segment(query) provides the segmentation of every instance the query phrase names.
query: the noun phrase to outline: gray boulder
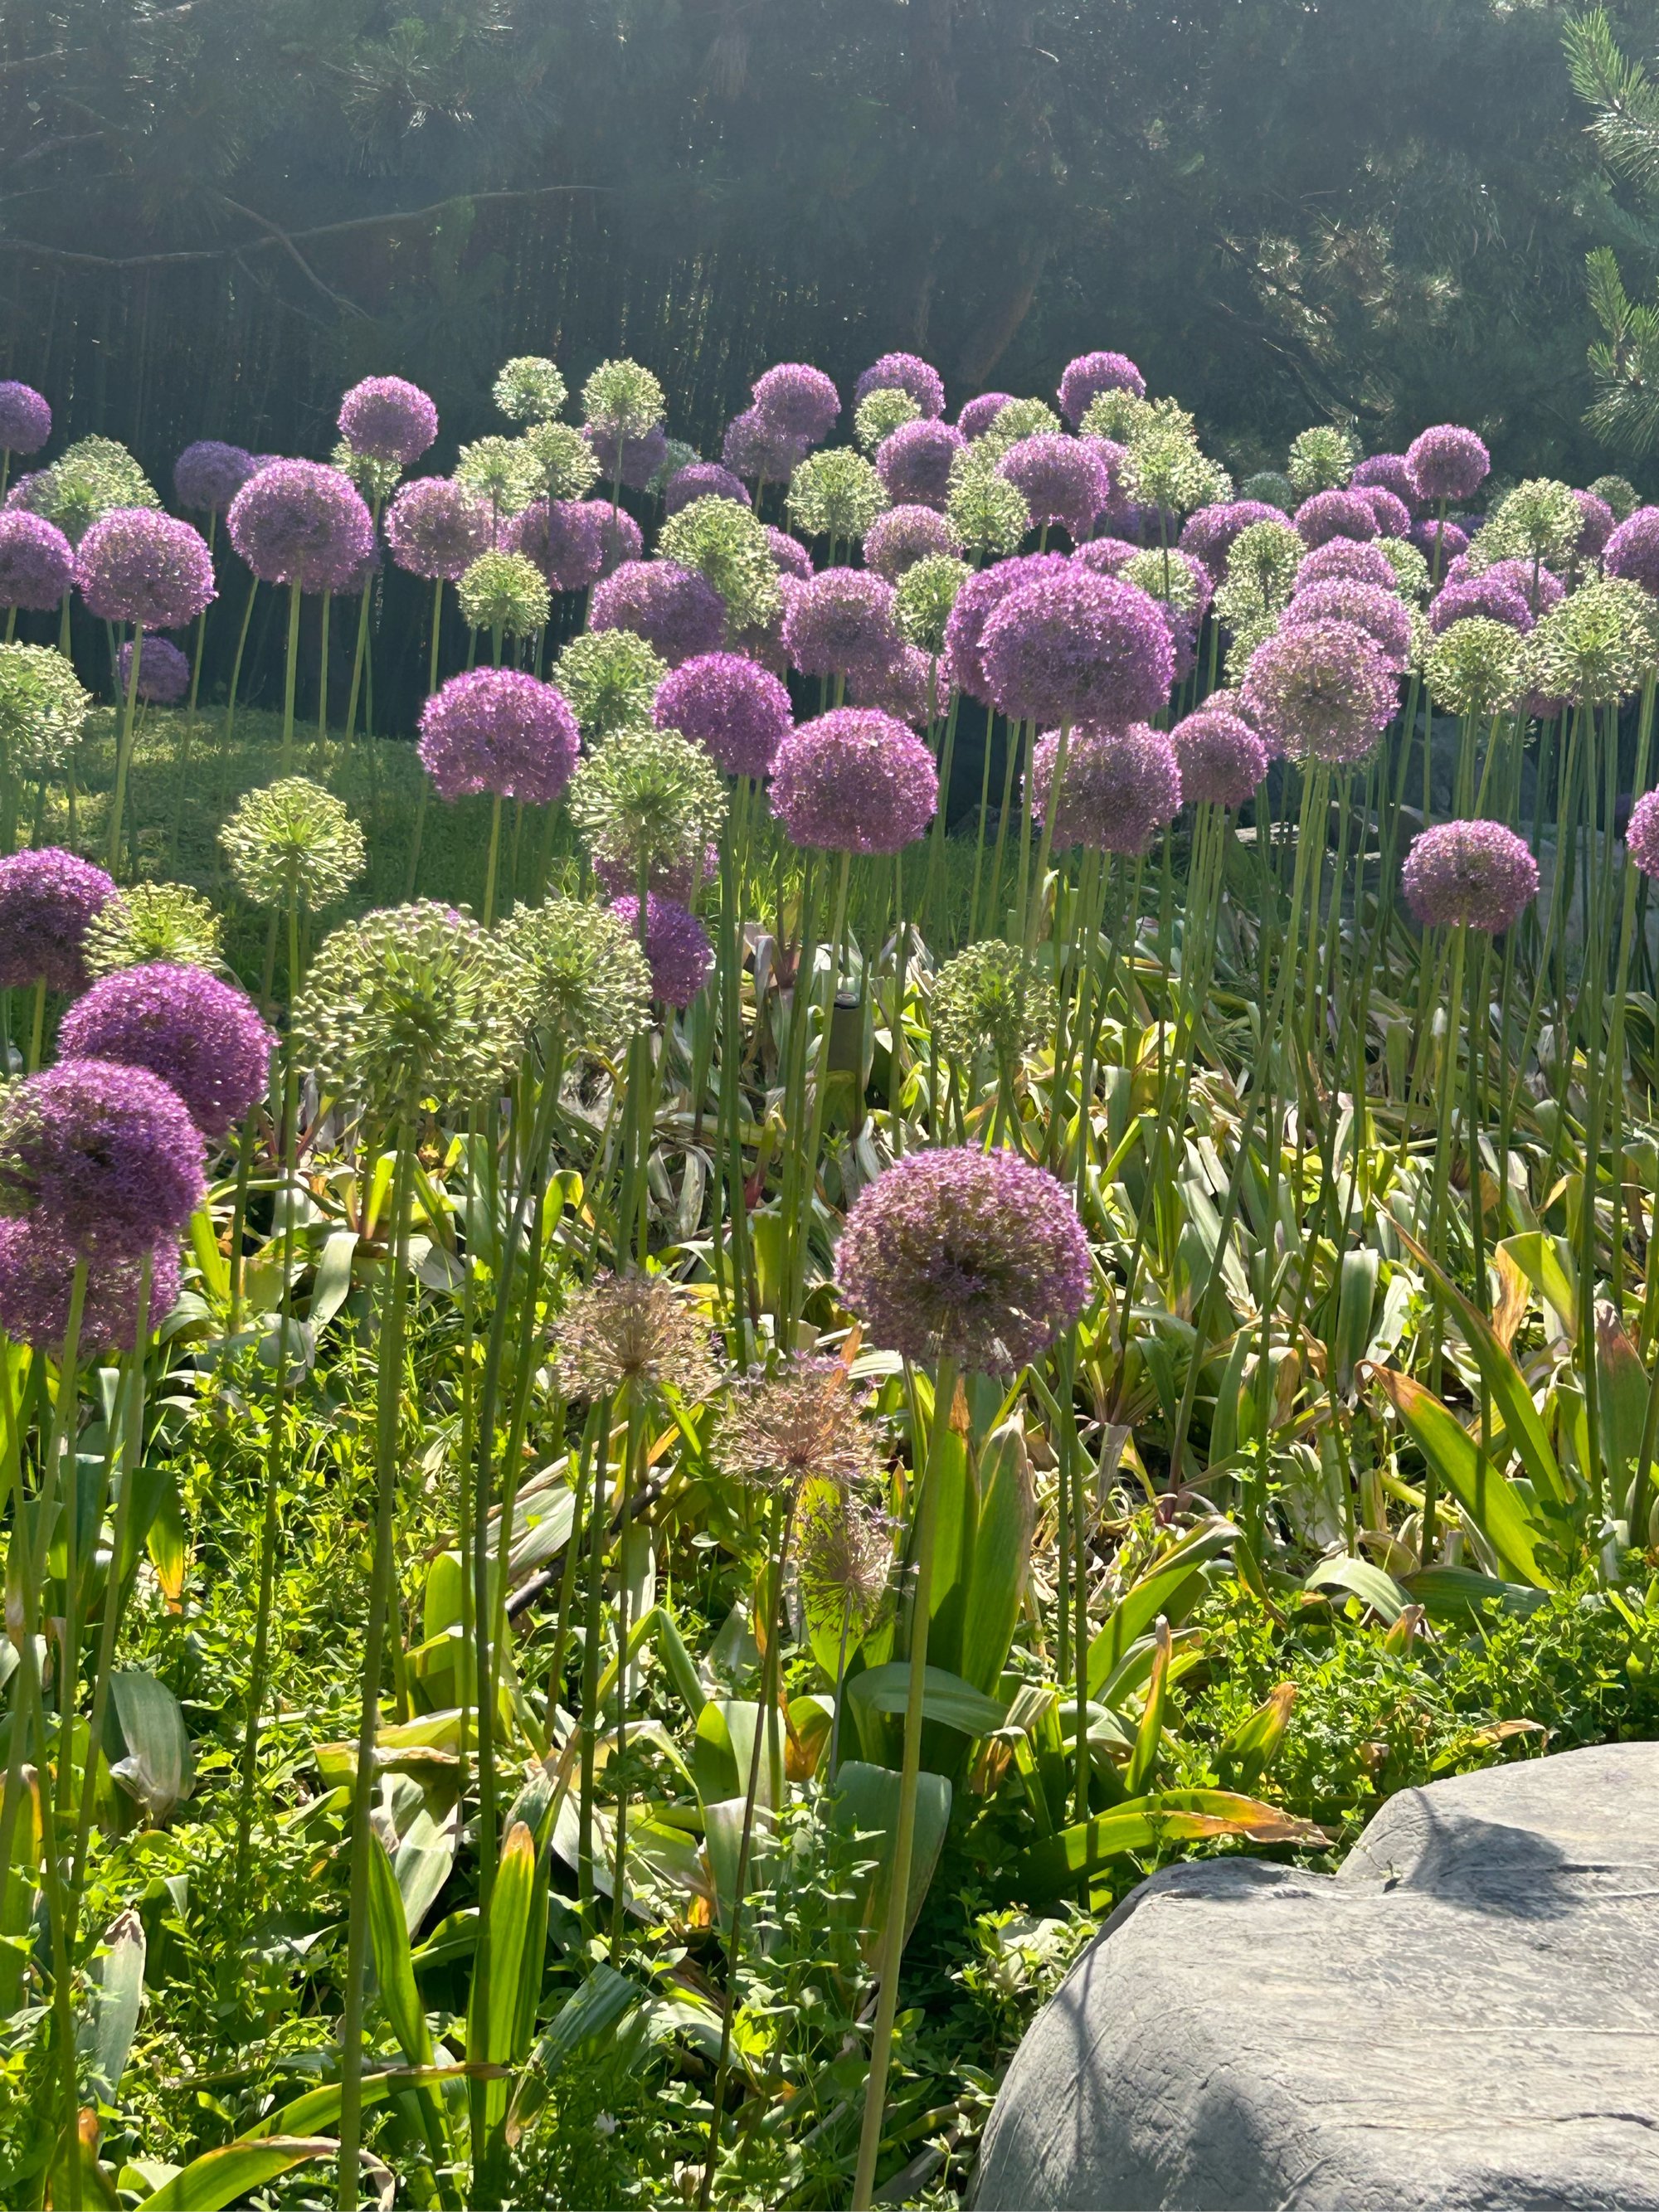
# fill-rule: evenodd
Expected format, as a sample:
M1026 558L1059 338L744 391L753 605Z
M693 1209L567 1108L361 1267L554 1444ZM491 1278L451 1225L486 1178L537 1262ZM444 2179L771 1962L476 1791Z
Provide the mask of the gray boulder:
M986 2132L974 2202L983 2212L1659 2212L1659 1744L1631 1744L1571 1752L1404 1791L1381 1809L1334 1879L1240 1858L1173 1867L1142 1884L1119 1908L1035 2023L1014 2058Z

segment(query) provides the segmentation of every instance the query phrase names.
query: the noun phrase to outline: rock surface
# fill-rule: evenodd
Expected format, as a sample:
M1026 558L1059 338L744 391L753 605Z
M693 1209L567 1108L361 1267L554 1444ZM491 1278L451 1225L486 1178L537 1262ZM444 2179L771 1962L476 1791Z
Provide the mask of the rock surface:
M1334 1879L1238 1857L1165 1869L1127 1899L1035 2023L1012 2063L986 2134L974 2203L981 2212L1659 2212L1659 1743L1589 1748L1441 1782L1389 1800Z

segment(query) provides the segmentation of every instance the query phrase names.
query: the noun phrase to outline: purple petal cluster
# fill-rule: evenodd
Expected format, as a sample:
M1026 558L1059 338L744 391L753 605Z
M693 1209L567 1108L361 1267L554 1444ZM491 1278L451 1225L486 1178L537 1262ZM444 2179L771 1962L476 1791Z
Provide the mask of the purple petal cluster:
M598 518L602 553L600 575L611 576L624 564L640 562L643 556L643 536L639 526L629 514L605 499L585 502Z
M84 989L87 980L82 955L88 927L117 892L113 879L103 870L58 848L46 848L0 857L0 990L32 988L43 981L50 990L72 994Z
M1496 562L1481 574L1517 592L1530 607L1541 613L1559 603L1566 595L1566 585L1549 569L1520 556ZM1451 564L1443 580L1448 584L1466 579L1467 562L1461 558Z
M585 590L602 575L605 556L605 510L595 502L564 501L550 502L545 498L535 501L506 523L501 534L503 547L529 558L555 590L571 591Z
M726 466L741 477L759 482L786 483L810 448L810 441L781 430L756 408L734 416L725 433L721 455Z
M1091 539L1076 549L1072 557L1077 563L1099 574L1115 576L1127 562L1147 549L1136 543L1117 537L1102 537Z
M1375 543L1337 538L1306 554L1297 567L1295 584L1298 592L1312 585L1344 579L1397 592L1399 580L1386 556Z
M331 466L300 459L280 459L263 468L245 484L229 507L226 523L236 552L255 574L267 582L298 585L302 592L347 592L374 551L374 531L369 511L349 478Z
M564 791L578 760L580 742L576 719L558 688L516 670L482 667L452 678L426 702L420 720L419 757L445 800L487 792L537 805L549 805Z
M1180 534L1179 548L1200 560L1213 581L1219 582L1225 575L1227 557L1235 539L1247 527L1261 521L1283 521L1280 511L1261 501L1237 500L1199 509L1188 518Z
M1061 573L1022 585L1008 595L985 623L977 646L991 700L1010 717L1053 721L1091 721L1118 726L1158 712L1166 702L1174 668L1174 651L1163 610L1146 592L1126 580L1100 577L1082 566L1068 563Z
M841 708L795 728L779 747L769 796L772 812L796 846L866 854L896 853L921 836L938 807L938 776L931 750L910 729L894 717L878 709Z
M770 774L778 749L793 726L791 702L785 684L750 659L730 653L715 653L686 660L659 685L653 710L657 726L676 729L703 747L723 770L734 776L763 777Z
M1146 381L1136 365L1122 354L1110 351L1096 351L1073 359L1061 375L1057 394L1061 413L1074 428L1079 425L1092 399L1106 390L1127 390L1138 398L1144 398Z
M1585 489L1573 489L1572 495L1580 510L1583 524L1575 550L1581 561L1593 559L1602 552L1613 529L1614 520L1612 508L1596 495Z
M216 595L212 562L204 539L191 526L152 508L116 509L91 526L79 543L75 578L88 611L106 620L131 622L144 629L172 629L187 626Z
M1382 453L1364 458L1355 466L1351 480L1351 489L1381 488L1389 492L1410 511L1414 512L1420 505L1420 496L1413 482L1405 454Z
M836 567L815 574L788 593L781 638L792 665L804 674L842 675L857 668L884 665L896 657L900 641L893 621L894 587L870 571Z
M1261 738L1241 716L1223 703L1223 694L1212 694L1199 709L1176 725L1170 735L1178 765L1183 799L1189 803L1213 803L1236 808L1257 790L1267 773L1269 756Z
M356 453L377 459L409 465L428 450L438 434L438 416L434 404L425 392L404 380L390 376L365 379L349 390L343 398L337 422L342 435Z
M896 583L905 572L921 560L935 556L960 554L962 545L945 518L931 506L920 504L895 506L876 519L864 536L863 549L865 565L890 583Z
M706 931L686 907L672 899L648 893L644 951L651 971L653 995L666 1006L679 1008L688 1006L703 988L714 967L714 954ZM637 895L617 899L611 909L637 937L639 907Z
M880 709L919 729L926 726L944 710L951 687L948 662L942 659L936 672L929 656L908 643L900 645L896 659L884 665L862 666L848 673L847 697L849 705Z
M489 505L464 486L440 477L418 478L400 487L386 514L386 533L393 562L406 571L431 580L457 580L473 560L491 547L491 520Z
M1065 528L1076 544L1089 538L1097 517L1111 501L1113 488L1110 471L1088 442L1052 433L1041 433L1017 442L998 460L997 471L1024 495L1034 525L1056 524Z
M205 1194L204 1139L179 1094L146 1067L76 1058L24 1079L0 1096L0 1210L34 1212L48 1231L82 1257L136 1257L183 1226Z
M816 446L828 437L841 413L840 394L831 378L815 368L803 363L780 363L764 372L750 388L754 410L770 429L805 447Z
M767 538L775 562L781 575L804 580L809 579L814 573L810 551L795 538L781 529L768 526ZM866 559L869 540L866 535Z
M1485 444L1474 432L1458 426L1448 424L1431 427L1412 442L1405 456L1409 479L1419 500L1425 501L1461 501L1472 496L1491 470L1490 454Z
M24 383L15 380L0 380L0 450L30 454L45 444L52 430L52 409L43 395Z
M1659 507L1639 507L1611 532L1602 551L1603 574L1636 582L1650 592L1659 596Z
M1659 792L1650 792L1638 799L1631 813L1626 840L1628 855L1644 876L1659 879Z
M1402 538L1408 535L1413 520L1411 510L1404 501L1385 486L1371 485L1354 488L1350 486L1352 495L1363 498L1370 507L1381 536Z
M1432 520L1414 524L1408 538L1433 566L1437 544L1440 551L1441 569L1444 572L1449 562L1466 551L1469 543L1469 534L1455 524Z
M190 685L191 663L186 654L167 640L148 635L143 640L140 659L136 697L154 705L174 705L185 696ZM120 647L118 656L118 687L124 700L131 678L133 647L128 642Z
M1355 624L1341 621L1318 621L1282 629L1259 646L1252 655L1239 695L1243 711L1263 734L1290 756L1312 758L1336 767L1355 767L1369 757L1395 709L1396 674L1373 639Z
M1024 584L1063 574L1068 567L1067 556L1057 553L1018 556L975 572L963 583L946 624L946 646L959 688L981 702L989 703L988 681L979 652L986 623L1007 597ZM1124 558L1139 549L1130 547Z
M266 1092L276 1037L245 992L198 967L156 963L118 969L95 982L65 1014L58 1036L61 1060L112 1062L146 1069L178 1093L203 1138L217 1144Z
M666 434L659 425L640 436L629 436L622 441L620 460L620 482L632 489L644 490L660 470L667 456ZM615 428L592 422L582 430L599 463L603 480L608 486L617 481L618 465L618 441Z
M855 410L872 392L885 389L903 389L915 402L924 417L939 418L945 410L945 394L942 379L931 365L913 354L896 352L883 356L861 374L854 388L854 406Z
M836 1257L838 1279L849 1307L862 1316L876 1345L922 1363L950 1358L971 1372L1006 1374L1038 1359L1082 1311L1091 1294L1091 1268L1087 1240L1066 1188L1047 1171L1001 1150L988 1154L975 1146L909 1153L865 1188L848 1214Z
M965 403L958 411L957 426L965 440L970 442L976 440L988 430L1002 408L1010 403L1013 396L1006 392L994 392L981 394Z
M746 507L753 505L750 493L741 479L719 463L698 461L681 469L669 480L665 495L665 512L670 515L678 513L698 499L709 496L729 498Z
M1079 846L1103 852L1139 855L1147 851L1158 830L1173 819L1182 802L1183 787L1179 761L1169 735L1140 723L1122 730L1083 726L1070 732L1054 822L1054 845L1059 850ZM1051 731L1040 738L1032 753L1030 783L1033 821L1046 821L1059 744L1059 732Z
M951 463L967 442L960 430L927 415L899 426L882 442L874 458L877 471L891 500L896 504L917 504L943 510L949 494Z
M1396 671L1404 670L1412 651L1413 632L1411 613L1395 590L1352 580L1335 579L1298 587L1283 617L1285 627L1300 627L1310 623L1330 621L1352 623L1371 637Z
M0 1218L0 1326L14 1340L58 1352L66 1333L76 1255L40 1220ZM76 1355L82 1358L108 1350L125 1352L133 1348L142 1285L142 1256L100 1257L88 1270L79 1327ZM171 1236L157 1243L151 1255L146 1328L152 1333L178 1304L181 1275L178 1240Z
M0 605L40 611L56 607L74 582L76 552L64 534L49 521L23 507L0 509Z
M1292 520L1304 544L1313 549L1339 537L1365 541L1383 534L1365 495L1342 489L1328 489L1313 495L1297 508Z
M589 625L594 630L628 629L644 637L672 669L690 659L717 651L724 639L726 609L716 591L699 572L667 561L626 561L593 590Z
M1433 825L1415 837L1401 869L1401 888L1414 915L1425 927L1465 924L1487 934L1498 934L1510 928L1535 896L1540 884L1538 866L1524 841L1503 824L1487 820L1462 820Z
M1491 572L1479 576L1448 582L1435 597L1429 608L1430 628L1437 635L1442 634L1456 622L1473 617L1486 617L1497 620L1524 634L1534 628L1534 616L1524 592L1508 580Z
M257 471L255 458L241 447L214 440L202 440L185 447L175 460L173 477L175 496L179 505L191 510L214 513L223 512L246 482Z

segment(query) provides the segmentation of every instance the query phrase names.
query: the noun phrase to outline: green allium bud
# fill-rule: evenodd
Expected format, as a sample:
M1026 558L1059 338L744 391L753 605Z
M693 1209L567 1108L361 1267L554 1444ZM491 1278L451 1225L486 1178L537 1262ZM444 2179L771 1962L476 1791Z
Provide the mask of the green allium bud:
M583 739L592 746L622 729L650 726L653 704L658 687L669 672L667 665L642 637L629 630L616 629L579 634L564 647L556 667L556 683L576 714Z
M1103 437L1127 446L1155 418L1152 404L1127 390L1116 388L1099 392L1090 403L1079 428L1083 434Z
M159 510L163 503L128 448L115 441L94 435L73 443L30 489L27 505L55 524L76 545L93 524L116 509L139 507Z
M501 926L501 939L522 971L522 996L530 1027L553 1034L567 1051L586 1052L617 1063L634 1035L651 1023L653 1000L651 971L635 935L611 908L588 905L564 897L552 897L539 908L518 907Z
M246 896L258 906L284 907L294 900L317 909L340 897L362 872L367 858L363 833L338 799L309 779L292 776L246 793L218 834L234 879Z
M659 497L665 494L670 482L683 469L698 463L702 458L696 448L684 441L670 438L665 441L665 459L647 481L646 489Z
M944 1053L969 1069L982 1053L991 1055L1000 1067L1010 1066L1054 1032L1058 1003L1050 981L1030 965L1019 948L994 939L972 944L941 969L932 997L933 1027Z
M789 520L807 538L823 536L849 542L860 540L870 525L890 503L874 466L848 448L831 448L809 456L798 465L790 481L787 506Z
M858 408L854 418L854 430L858 443L866 453L873 455L885 438L905 423L919 418L921 409L909 392L896 387L886 387L870 392Z
M1299 498L1304 499L1323 490L1340 488L1349 483L1358 458L1351 433L1343 426L1328 423L1311 427L1299 434L1291 443L1285 475Z
M620 729L596 752L579 763L568 790L568 811L589 844L637 869L655 872L690 858L699 861L708 842L719 836L728 798L723 781L706 751L676 730L647 726Z
M574 427L554 420L530 424L520 441L533 461L538 476L538 494L554 500L572 501L582 499L599 480L599 465L590 442Z
M552 360L537 356L519 356L507 361L498 373L491 392L498 410L517 422L544 423L558 416L565 403L568 392L564 379Z
M1510 710L1519 703L1525 688L1525 640L1512 626L1483 616L1459 619L1429 643L1424 660L1424 674L1431 699L1454 714L1486 718Z
M221 919L205 897L184 884L164 883L136 883L109 900L88 927L82 949L83 963L93 979L131 966L156 963L215 969L221 966Z
M657 547L660 556L702 573L726 603L729 629L733 631L768 622L781 611L782 596L766 529L750 507L730 498L710 496L696 500L665 521Z
M1225 578L1215 594L1216 616L1237 635L1246 626L1260 630L1264 621L1270 630L1293 594L1297 570L1306 550L1297 533L1289 524L1264 521L1248 526L1234 541L1229 551Z
M589 425L611 431L624 439L643 437L664 421L667 408L663 388L655 376L639 363L625 358L604 362L590 374L582 392L584 419Z
M1639 494L1627 480L1617 475L1608 475L1597 478L1587 488L1592 495L1602 500L1613 513L1615 524L1624 521L1641 502Z
M403 475L403 465L394 460L380 459L357 452L343 439L336 444L331 457L332 467L349 478L364 498L372 501L383 501L395 490Z
M1294 487L1288 477L1277 471L1261 471L1246 478L1239 488L1240 498L1275 506L1288 514L1299 504Z
M476 629L501 631L508 636L525 637L545 628L551 609L548 585L532 562L522 555L490 550L475 559L459 579L458 599L465 619Z
M1525 481L1505 496L1469 546L1467 564L1469 573L1479 574L1501 559L1519 558L1565 568L1573 560L1583 520L1570 487L1553 480L1540 478Z
M56 769L64 762L91 711L92 697L80 685L70 662L54 649L13 643L0 646L0 765L19 778L37 775Z
M963 582L973 572L965 562L945 554L922 558L905 572L896 586L893 611L896 627L908 643L933 657L944 652L946 624Z
M1167 556L1164 550L1153 546L1133 555L1117 573L1121 579L1134 583L1152 596L1182 613L1195 613L1200 605L1200 588L1185 561Z
M544 490L544 469L527 440L489 436L461 447L453 479L488 501L498 517L515 515L532 502Z
M1218 590L1214 603L1227 627L1228 638L1224 654L1224 671L1228 688L1236 691L1243 681L1250 659L1260 645L1277 633L1279 615L1258 607L1229 614L1221 607L1222 592Z
M1420 551L1407 540L1395 538L1384 538L1374 542L1394 569L1398 591L1403 599L1420 602L1427 594L1431 580L1428 564Z
M1151 411L1152 419L1134 432L1122 472L1125 489L1131 497L1187 514L1212 501L1221 471L1200 451L1193 434L1190 417L1171 402L1158 402Z
M1042 400L1035 398L1017 398L1007 401L973 446L982 452L986 461L994 464L1014 445L1032 435L1060 434L1064 428L1057 414Z
M982 438L957 455L952 462L946 513L950 525L966 549L994 560L1016 552L1033 526L1028 503L1017 487L996 473L993 462L977 458Z
M1583 586L1542 615L1524 644L1527 691L1549 697L1565 697L1587 704L1607 702L1638 690L1659 665L1659 614L1642 586L1622 578L1599 578Z

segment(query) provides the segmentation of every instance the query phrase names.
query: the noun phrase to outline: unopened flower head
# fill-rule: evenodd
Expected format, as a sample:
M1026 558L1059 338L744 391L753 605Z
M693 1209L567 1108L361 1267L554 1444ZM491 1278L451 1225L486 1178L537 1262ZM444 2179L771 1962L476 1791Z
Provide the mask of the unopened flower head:
M657 690L669 672L668 664L642 636L629 628L580 633L563 647L555 670L559 687L575 712L582 737L593 746L619 731L649 725Z
M848 1491L870 1480L878 1465L872 1430L842 1362L835 1358L799 1357L785 1360L775 1375L755 1370L738 1379L715 1431L714 1455L724 1470L744 1483L798 1492L808 1483L826 1482Z
M1523 840L1499 823L1462 819L1434 825L1415 837L1401 869L1401 887L1413 912L1424 926L1464 925L1493 935L1510 928L1537 894L1539 867Z
M678 731L647 723L618 730L579 766L568 787L570 817L590 844L603 842L614 856L627 858L635 868L653 869L701 851L718 836L726 813L726 793L720 774L703 749Z
M1396 708L1396 673L1370 635L1350 622L1327 619L1283 629L1260 644L1253 653L1240 691L1244 711L1255 725L1287 755L1340 768L1355 768L1369 757Z
M1299 434L1291 443L1285 473L1300 498L1347 485L1353 475L1357 457L1350 433L1342 426L1329 423L1313 426Z
M613 1274L601 1273L587 1288L578 1292L552 1328L560 1385L568 1397L583 1401L628 1395L636 1402L659 1402L669 1391L688 1403L708 1395L716 1380L707 1321L661 1274Z
M1239 487L1239 496L1243 499L1265 504L1288 516L1292 514L1299 502L1295 488L1282 472L1268 470L1256 471L1244 479Z
M82 687L69 660L52 648L14 644L0 645L0 766L16 776L37 775L58 768L65 760L92 708L91 696Z
M550 611L550 589L535 563L520 553L491 550L477 556L459 579L458 596L463 617L473 628L500 632L509 637L526 637L545 628Z
M1486 615L1473 614L1453 623L1436 638L1425 659L1425 677L1430 696L1437 705L1454 714L1486 718L1518 707L1525 687L1525 660L1521 625Z
M854 389L855 409L873 391L895 387L907 392L927 416L937 417L944 413L945 396L943 382L934 368L913 354L896 352L884 355L860 374Z
M518 907L501 926L500 939L520 970L519 994L527 1026L550 1034L566 1051L592 1054L618 1064L633 1036L650 1023L652 992L650 970L635 934L614 910L555 896L537 907Z
M888 582L896 585L908 568L931 557L960 553L961 542L948 520L931 507L914 504L894 507L875 521L866 533L864 544L864 565Z
M1020 948L993 939L970 945L941 968L932 994L933 1027L943 1053L970 1070L981 1054L988 1055L999 1069L1013 1066L1055 1033L1058 1002L1052 982L1027 960Z
M386 533L393 562L406 571L432 580L457 580L473 560L489 548L492 527L489 501L463 483L440 477L422 477L402 486L386 514Z
M1101 390L1090 400L1079 427L1081 434L1105 439L1126 446L1133 439L1152 428L1158 421L1154 406L1142 394L1121 386Z
M223 513L241 487L257 470L254 456L241 447L215 440L196 441L181 451L174 465L173 479L177 503L193 511Z
M78 544L76 580L89 611L106 620L128 622L147 629L180 629L194 620L216 594L212 562L205 541L191 525L163 514L141 507L117 509L92 525Z
M893 622L900 635L909 644L933 658L945 653L950 617L962 588L974 573L964 562L941 552L919 560L907 568L897 581L893 605Z
M982 559L995 560L1014 554L1033 526L1030 511L1021 491L990 465L964 465L959 461L954 469L945 519L966 550L978 554Z
M1536 694L1586 702L1607 702L1639 690L1659 661L1659 623L1653 600L1640 585L1624 577L1604 576L1587 583L1541 615L1526 645L1528 689Z
M884 441L903 425L923 419L920 407L908 392L898 387L884 387L870 393L857 409L854 419L854 435L860 448L873 459Z
M1589 494L1603 501L1611 511L1616 526L1625 521L1641 503L1639 494L1628 480L1614 473L1596 478L1588 488Z
M1472 496L1490 471L1490 455L1483 441L1474 433L1457 425L1437 425L1424 431L1409 446L1405 458L1410 481L1420 501L1457 502Z
M362 831L337 798L308 778L290 776L246 793L219 833L232 874L243 893L256 905L278 907L297 901L315 910L340 897L363 871L368 853Z
M1413 605L1419 604L1429 593L1431 583L1428 562L1416 545L1403 538L1386 537L1376 542L1376 550L1384 556L1393 572L1395 588Z
M1233 609L1242 614L1282 611L1293 592L1306 549L1298 533L1285 521L1265 520L1247 526L1235 538L1227 556L1224 582L1216 597L1217 611L1224 620L1231 621Z
M590 426L624 438L640 439L663 422L667 410L663 387L653 374L629 358L606 360L592 371L582 390L583 420Z
M644 638L669 667L678 666L685 659L720 649L726 634L726 606L717 592L703 575L670 559L625 562L593 589L589 623L592 630L628 629ZM674 520L677 524L696 514L695 508Z
M680 1009L689 1006L707 984L714 967L714 950L703 926L686 907L669 896L647 892L644 954L650 971L652 996L666 1006ZM640 902L635 895L617 898L611 909L620 921L638 936Z
M135 696L140 701L160 705L175 705L188 693L191 665L187 654L162 637L144 637L140 651ZM117 681L119 696L125 700L132 680L134 653L132 643L122 645L117 657Z
M1062 413L1075 429L1081 426L1091 403L1103 392L1124 391L1139 398L1145 398L1146 380L1133 362L1121 353L1098 350L1073 358L1061 375L1057 394Z
M305 592L350 589L374 550L374 532L370 513L353 485L335 468L297 459L274 461L249 479L233 501L226 521L236 552L257 576L269 582L296 585Z
M1189 803L1237 807L1260 787L1269 765L1267 749L1259 735L1224 700L1230 696L1213 692L1195 712L1176 725L1170 736L1179 769L1182 799Z
M68 1059L0 1092L0 1212L32 1215L80 1257L135 1257L181 1229L205 1195L204 1140L179 1094L145 1067L88 1059Z
M10 500L46 517L76 546L94 523L118 509L141 507L160 510L161 501L131 453L118 441L95 436L75 442L52 465L15 485Z
M830 378L810 364L780 363L765 371L750 389L754 409L782 434L816 445L829 435L842 410L838 390Z
M766 526L757 519L739 484L740 499L720 495L700 497L668 515L657 544L660 560L698 573L724 602L728 629L734 631L767 622L781 612L783 601Z
M776 758L770 794L771 810L796 846L857 854L894 854L921 836L938 807L938 777L932 751L903 722L877 708L842 708L799 726L783 741Z
M86 975L94 978L143 964L163 963L174 966L215 969L220 967L222 925L219 915L206 898L187 885L165 882L134 884L109 898L88 924L82 948Z
M499 371L491 390L495 406L511 419L521 422L544 422L559 416L568 396L566 382L554 362L546 357L526 356L510 358Z
M1070 732L1054 819L1054 842L1056 850L1079 846L1103 852L1138 855L1147 852L1158 830L1173 819L1183 799L1179 763L1169 735L1139 723L1122 730L1085 727ZM1059 747L1059 732L1049 732L1037 741L1031 763L1031 805L1034 822L1046 821Z
M118 969L97 981L69 1010L59 1030L59 1060L93 1060L147 1068L178 1093L204 1138L216 1145L266 1091L276 1037L244 991L197 966L149 963Z
M419 756L441 796L447 800L484 792L544 806L562 794L579 757L579 734L575 717L557 688L517 670L479 667L451 679L427 701L421 714Z
M725 773L737 776L762 777L770 774L778 748L793 725L788 690L777 677L742 655L720 653L690 659L663 679L651 713L659 727L676 730L701 746Z
M74 994L85 987L83 950L89 926L115 894L114 881L101 869L60 848L47 848L0 856L0 989L27 990L43 982L48 989Z
M875 468L861 456L845 447L811 454L797 466L790 479L786 508L791 526L809 538L826 536L833 542L856 543L890 504L889 495Z

